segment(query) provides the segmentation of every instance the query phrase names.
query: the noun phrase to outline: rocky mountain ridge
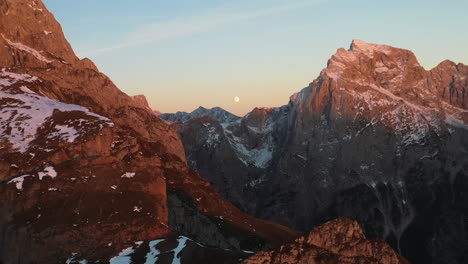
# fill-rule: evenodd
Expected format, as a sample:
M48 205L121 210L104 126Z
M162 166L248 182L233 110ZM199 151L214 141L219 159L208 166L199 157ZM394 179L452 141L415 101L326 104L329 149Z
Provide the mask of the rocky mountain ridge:
M403 258L395 253L391 247L383 241L367 239L362 230L357 223L348 219L336 219L316 228L311 232L306 235L300 237L276 250L267 252L263 251L257 253L252 257L242 262L243 264L276 263L287 264L306 263L311 264L328 262L345 264L346 263L410 263ZM379 252L375 255L375 250Z
M205 108L201 106L189 113L185 112L167 113L161 114L157 116L161 119L170 122L184 122L191 119L204 117L205 116L211 116L217 120L221 123L229 123L235 121L239 119L239 117L219 107L214 107L210 109Z
M134 241L150 241L170 233L180 231L193 234L193 238L208 241L215 247L232 249L235 256L247 256L239 249L254 250L274 247L294 237L299 233L287 228L250 217L222 199L210 185L187 167L183 147L175 132L148 109L140 107L141 103L123 93L87 59L78 59L65 39L59 25L40 0L2 0L0 4L0 62L1 118L0 189L2 194L0 224L0 263L42 263L63 262L72 257L77 260L81 258L90 262L107 261ZM207 204L204 200L218 201L215 205ZM193 222L185 222L188 216L193 217Z
M224 125L210 119L195 119L172 125L181 136L190 166L211 182L222 195L250 214L304 231L337 217L345 216L358 221L370 238L384 238L414 263L463 263L467 255L468 235L463 232L467 217L464 204L468 202L463 187L467 185L468 152L466 139L468 134L467 101L465 94L468 87L466 65L445 61L429 71L420 66L414 54L407 50L354 40L349 50L339 49L331 58L319 77L299 92L291 96L289 104L279 108L267 109L256 109L241 119ZM227 157L229 162L220 161L213 157ZM450 244L435 242L435 238Z
M299 236L298 232L280 225L249 216L222 198L214 188L187 165L183 147L176 133L155 115L139 97L133 98L120 91L109 78L100 72L90 60L77 58L64 36L58 23L40 0L0 0L0 132L0 194L0 263L238 263L252 255L254 251L272 249Z

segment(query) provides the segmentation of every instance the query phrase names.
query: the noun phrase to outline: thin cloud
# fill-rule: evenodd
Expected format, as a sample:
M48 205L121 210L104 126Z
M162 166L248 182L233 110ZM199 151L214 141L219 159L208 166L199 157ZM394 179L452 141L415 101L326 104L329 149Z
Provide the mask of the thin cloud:
M79 53L80 57L92 56L96 56L126 48L139 46L146 44L154 44L166 40L190 35L195 33L206 32L225 25L243 21L272 15L282 13L307 7L318 4L327 0L310 0L310 1L291 3L286 5L270 7L262 9L237 12L226 12L219 9L215 9L201 15L178 19L162 23L148 24L144 25L135 31L131 33L121 42L108 47Z

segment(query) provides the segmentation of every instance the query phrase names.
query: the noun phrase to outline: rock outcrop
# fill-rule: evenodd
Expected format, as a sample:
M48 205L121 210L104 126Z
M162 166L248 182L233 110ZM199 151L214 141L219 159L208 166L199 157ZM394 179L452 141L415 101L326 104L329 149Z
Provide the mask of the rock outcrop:
M338 263L342 264L351 263L402 264L408 262L397 254L388 244L383 241L366 239L363 231L356 222L345 218L342 218L326 223L310 232L310 233L282 246L278 250L264 252L266 251L259 252L250 258L241 263L245 264L291 264L302 263L306 264L325 263Z
M143 95L136 95L131 97L135 102L138 107L152 111L150 107L146 97Z

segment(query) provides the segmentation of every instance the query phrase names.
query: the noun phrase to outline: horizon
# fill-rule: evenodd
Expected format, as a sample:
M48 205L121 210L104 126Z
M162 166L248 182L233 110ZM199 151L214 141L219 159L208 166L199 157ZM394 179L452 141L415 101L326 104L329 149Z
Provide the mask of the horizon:
M256 107L277 107L287 104L290 96L305 87L317 77L331 56L340 48L347 48L354 38L370 43L384 44L413 51L421 65L428 71L444 60L460 63L468 61L466 49L468 39L463 32L468 19L463 13L468 3L456 0L446 2L428 1L422 3L376 3L366 0L351 3L341 0L286 1L282 0L267 1L263 0L230 2L218 0L212 0L202 3L192 3L187 0L169 2L144 0L136 4L129 4L123 1L102 1L98 3L88 0L77 3L54 0L44 0L45 4L62 25L65 34L79 58L88 57L128 95L145 95L152 109L165 113L191 112L199 106L207 108L220 107L238 116L243 116ZM432 16L436 10L438 16Z

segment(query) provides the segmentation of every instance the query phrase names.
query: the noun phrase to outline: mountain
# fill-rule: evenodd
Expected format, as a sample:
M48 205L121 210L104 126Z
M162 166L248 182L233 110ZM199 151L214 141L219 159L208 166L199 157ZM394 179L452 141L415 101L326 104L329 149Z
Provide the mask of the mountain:
M412 51L354 40L348 50L338 49L328 62L327 66L313 82L291 97L289 104L278 108L257 108L239 120L223 124L211 118L194 119L172 125L181 137L189 165L212 183L221 194L248 213L263 219L280 223L305 232L332 219L343 216L358 221L369 238L383 238L413 263L466 263L468 256L468 235L465 231L468 217L466 189L468 185L468 100L465 94L468 87L468 66L445 60L431 70L423 69Z
M0 5L0 69L0 194L0 263L108 263L143 263L142 259L160 257L170 262L179 260L174 245L178 240L177 252L203 263L213 254L222 259L238 262L260 249L271 249L300 235L294 230L247 215L221 197L210 184L187 166L184 150L178 136L167 124L156 117L146 104L121 92L108 77L98 71L90 60L77 58L54 17L39 0L1 0ZM152 251L143 256L135 249L135 256L125 256L136 244L142 250L156 243L157 239L163 239L167 252Z
M298 237L301 233L278 224L258 219L244 213L225 199L204 179L188 166L182 143L175 131L150 110L144 97L131 97L120 91L107 76L99 72L92 61L76 57L70 45L66 40L58 23L40 0L0 0L0 166L0 263L239 263L260 250L272 250ZM376 255L388 254L388 250L378 245L369 245Z
M158 115L160 119L172 122L184 122L191 119L198 118L210 115L221 123L227 123L235 121L241 118L219 107L215 107L210 109L208 109L201 106L196 109L190 113L185 112L167 113L162 114Z

